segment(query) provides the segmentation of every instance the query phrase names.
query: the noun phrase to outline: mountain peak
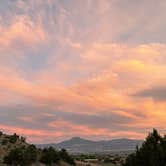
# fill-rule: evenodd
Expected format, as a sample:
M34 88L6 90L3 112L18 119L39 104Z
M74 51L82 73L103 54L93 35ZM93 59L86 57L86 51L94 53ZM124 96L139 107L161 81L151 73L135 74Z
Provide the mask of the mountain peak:
M71 140L84 140L82 138L78 137L72 137Z

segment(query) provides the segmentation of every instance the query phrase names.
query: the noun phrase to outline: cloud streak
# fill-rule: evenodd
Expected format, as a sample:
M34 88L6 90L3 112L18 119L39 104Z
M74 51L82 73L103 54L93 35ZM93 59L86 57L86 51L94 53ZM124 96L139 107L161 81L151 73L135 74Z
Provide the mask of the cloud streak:
M159 87L153 87L149 89L146 89L142 91L135 94L135 96L142 97L149 97L155 99L153 100L165 101L166 99L166 87L161 87L163 86Z
M26 1L20 0L11 1L9 0L2 0L0 8L0 33L2 34L0 38L0 128L9 133L16 132L27 137L30 142L40 143L49 142L56 142L74 136L80 136L95 140L102 139L108 139L124 137L135 138L143 138L150 129L155 127L164 132L164 125L166 121L166 114L165 110L166 106L165 94L166 72L166 61L165 56L166 52L165 33L165 13L166 3L162 1L154 4L150 4L144 1L127 1L91 0L79 1L73 0L69 1L33 0ZM159 12L154 14L154 7Z

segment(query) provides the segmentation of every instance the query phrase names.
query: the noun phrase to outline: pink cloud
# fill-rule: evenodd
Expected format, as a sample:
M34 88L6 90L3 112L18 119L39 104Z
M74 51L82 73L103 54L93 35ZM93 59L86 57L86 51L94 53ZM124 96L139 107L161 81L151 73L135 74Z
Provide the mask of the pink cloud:
M63 135L63 133L59 131L50 132L45 130L30 129L26 128L18 127L8 126L4 125L0 125L1 131L7 132L7 133L11 134L16 133L22 136L24 136L28 138L28 141L32 142L36 141L36 143L41 143L39 142L44 140L42 139L45 139L50 138L48 137L55 138L62 137Z
M156 28L161 30L163 21L156 16L149 20L150 10L146 5L149 7L149 3L136 5L132 3L127 5L119 1L118 2L106 0L89 0L83 3L78 1L75 3L68 5L60 1L54 1L31 0L27 1L19 1L15 2L15 8L11 12L6 9L8 12L5 16L16 10L20 11L14 13L10 20L7 20L8 24L5 24L6 17L0 16L0 31L1 35L0 40L0 106L7 106L12 107L22 104L50 109L54 113L58 112L101 117L107 113L110 117L128 119L126 123L123 122L114 124L117 131L111 129L112 126L99 127L88 124L81 124L69 121L64 118L58 121L50 120L49 127L57 129L55 133L51 131L23 128L20 126L14 127L1 124L1 127L8 132L18 132L18 134L25 133L29 137L31 141L42 141L42 137L47 140L56 138L57 136L59 140L69 136L65 134L65 129L66 125L70 131L70 136L75 135L81 135L83 130L84 136L96 138L101 136L105 137L120 137L143 138L146 130L157 126L163 130L166 121L165 116L166 101L156 100L152 97L143 98L132 95L147 88L157 86L165 86L166 80L166 70L165 63L166 45L154 39L165 35L154 32ZM30 124L40 117L42 110L38 110L39 114L34 117L21 115L17 119ZM146 33L152 35L152 41L141 44L140 40L141 36L146 36ZM161 18L165 21L165 17L158 12ZM148 34L144 41L150 40ZM49 112L45 119L49 118ZM133 126L137 129L133 131ZM145 10L147 13L146 18L145 16ZM135 17L131 17L134 13ZM22 13L21 15L15 13Z

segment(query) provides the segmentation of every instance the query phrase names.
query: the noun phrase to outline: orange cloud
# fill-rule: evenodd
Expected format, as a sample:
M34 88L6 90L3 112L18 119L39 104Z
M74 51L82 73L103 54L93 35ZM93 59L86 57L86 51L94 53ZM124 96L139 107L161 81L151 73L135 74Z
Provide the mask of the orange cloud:
M117 116L123 116L121 117L132 119L134 122L128 122L129 127L133 125L133 123L137 123L139 129L139 123L141 123L140 128L144 127L153 128L154 126L158 126L162 127L161 120L162 124L166 119L163 118L165 114L164 110L166 103L162 101L155 101L148 99L142 99L132 96L136 92L156 84L161 84L159 79L164 78L165 67L161 64L155 61L157 54L159 59L162 57L162 53L154 53L153 57L143 59L143 57L152 52L161 52L164 46L156 45L143 46L143 50L140 51L140 45L134 48L126 47L128 46L123 47L116 45L103 45L99 44L94 47L102 50L98 56L102 56L102 52L110 52L110 54L104 54L107 58L97 62L96 64L96 68L100 69L100 64L109 64L108 60L112 54L111 51L118 54L122 58L120 60L113 59L110 66L106 65L103 69L104 71L97 72L97 74L89 78L79 82L75 82L70 86L66 86L52 82L52 78L47 77L47 72L44 80L48 78L46 85L42 79L39 79L41 77L37 77L37 83L35 83L35 76L33 81L27 80L22 77L21 74L16 71L1 69L1 73L0 80L1 78L0 88L21 97L22 96L33 104L46 105L56 111L72 112L76 113L94 115L102 115L102 113L112 113ZM127 54L127 60L121 56L124 50ZM84 72L84 68L80 68L80 72ZM91 62L86 66L91 68ZM133 52L137 52L133 59ZM83 56L87 61L89 63L88 59ZM10 77L6 77L6 75L10 75ZM150 73L156 73L153 75ZM125 126L127 124L121 124ZM101 131L97 133L102 133ZM52 72L53 75L54 70Z
M145 134L139 131L147 128L149 129L158 126L163 129L165 120L165 115L166 101L155 101L152 99L141 99L132 95L137 92L157 84L158 85L165 84L166 77L165 76L166 68L163 62L163 55L165 55L166 46L163 44L148 44L132 46L128 44L106 43L99 43L85 44L80 42L76 42L67 37L60 40L61 44L69 45L73 50L77 50L75 55L70 59L65 57L57 64L56 59L57 53L53 54L48 64L52 64L37 72L32 74L30 78L15 66L8 67L0 66L0 90L3 91L3 100L0 105L8 105L9 101L15 101L14 104L21 104L23 98L25 103L32 105L46 106L56 112L66 112L90 115L99 115L108 114L117 118L121 117L129 119L128 123L114 124L118 131L112 131L110 127L100 128L84 124L76 124L63 120L56 122L50 121L48 126L53 128L57 126L57 131L67 126L71 129L71 134L80 135L82 130L85 136L91 135L95 137L99 136L108 137L128 137L137 138L138 136L142 138ZM42 26L35 24L27 17L20 17L6 29L1 25L0 30L3 34L0 40L0 43L4 49L12 48L13 44L22 42L31 46L38 44L47 43L48 37ZM1 127L6 131L22 133L26 130L26 135L31 137L32 133L36 140L43 136L47 139L46 135L53 137L63 137L65 132L57 132L52 135L52 131L27 129L2 125ZM24 116L17 118L26 122L32 123L34 119ZM132 128L136 123L137 131L128 131L128 127ZM77 65L73 64L74 58L78 59ZM119 126L124 128L119 130ZM71 80L70 84L66 83ZM100 10L108 10L104 8ZM3 102L5 97L6 102Z
M93 139L104 138L108 139L116 137L143 138L146 132L152 128L157 127L163 131L166 120L165 115L166 103L165 99L160 100L160 97L150 96L143 96L135 95L149 88L165 86L166 80L165 56L166 52L165 36L165 32L163 28L165 17L160 11L154 18L151 9L154 9L148 2L142 3L131 3L127 4L119 1L101 0L73 1L69 3L68 1L36 0L30 0L28 1L12 1L7 5L3 1L1 5L4 10L0 11L0 81L0 121L1 127L8 132L18 132L18 134L24 134L33 142L52 141L56 138L58 140L75 135L89 136ZM34 123L38 122L39 127L42 120L43 129L32 128ZM163 11L163 2L158 3L158 10ZM66 132L66 125L70 132L67 136ZM85 122L81 122L80 116L84 117ZM25 128L19 125L24 121ZM36 109L32 114L31 107ZM100 126L95 122L100 121ZM149 19L150 15L154 19Z
M45 130L33 129L24 128L20 127L16 127L3 125L0 125L1 132L2 131L4 131L10 134L16 133L23 136L28 137L28 141L32 142L36 141L36 143L40 143L40 139L42 142L43 138L47 138L46 139L49 137L55 138L62 137L64 133L63 133L59 131L53 131L55 132L50 131L50 132Z
M18 42L20 42L28 45L33 46L33 44L41 44L46 42L47 40L48 42L48 36L47 34L41 26L37 24L36 25L31 21L29 17L25 16L19 16L18 18L17 16L9 26L0 26L0 33L2 34L0 40L1 48L6 47L10 48L12 46L10 45L14 45Z

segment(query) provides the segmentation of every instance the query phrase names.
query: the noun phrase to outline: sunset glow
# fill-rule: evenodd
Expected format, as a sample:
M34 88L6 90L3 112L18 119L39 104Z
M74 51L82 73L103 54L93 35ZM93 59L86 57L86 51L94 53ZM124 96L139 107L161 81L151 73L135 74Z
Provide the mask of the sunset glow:
M89 139L96 140L119 138L125 138L144 139L147 133L153 128L157 128L162 133L166 132L166 30L165 17L166 1L162 0L158 1L131 0L1 0L0 9L0 124L0 129L5 132L10 133L16 132L21 135L25 136L29 142L38 143L58 142L73 137L78 136Z

